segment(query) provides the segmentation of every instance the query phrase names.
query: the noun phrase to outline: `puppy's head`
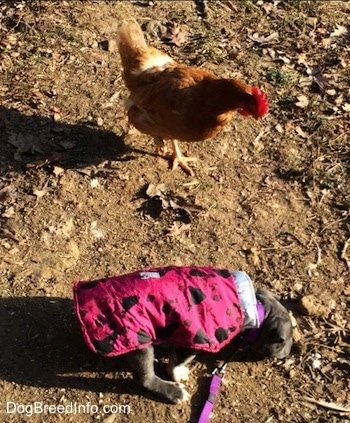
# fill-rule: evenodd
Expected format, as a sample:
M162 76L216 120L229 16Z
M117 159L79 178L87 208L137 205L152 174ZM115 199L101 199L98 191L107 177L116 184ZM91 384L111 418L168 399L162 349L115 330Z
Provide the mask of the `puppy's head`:
M256 293L256 298L263 303L265 314L263 323L261 328L261 332L257 341L253 348L266 356L280 358L286 358L290 353L293 341L292 330L292 323L288 311L278 300L273 294L268 291L260 288Z

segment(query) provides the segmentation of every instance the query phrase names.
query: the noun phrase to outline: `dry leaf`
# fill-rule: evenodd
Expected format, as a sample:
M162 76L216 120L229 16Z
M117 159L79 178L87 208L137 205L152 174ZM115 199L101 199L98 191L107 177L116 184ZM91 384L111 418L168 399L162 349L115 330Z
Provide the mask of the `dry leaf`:
M332 42L331 38L323 38L321 41L323 47L326 48L331 47L329 46L333 43Z
M318 85L321 90L324 90L330 86L329 82L329 78L328 78L320 73L313 71L313 76L314 82Z
M9 137L7 142L11 144L17 148L17 152L18 154L27 152L44 154L43 148L42 150L39 145L40 143L39 138L30 133L11 133Z
M59 176L60 174L64 172L64 169L58 166L54 166L53 168L53 172L55 176Z
M337 24L336 23L336 27L334 30L330 35L332 37L339 37L344 35L348 36L349 34L349 28L346 26L341 25Z
M33 190L33 193L38 199L44 196L47 192L47 190Z
M146 193L150 198L157 196L161 196L167 193L167 188L165 184L159 184L157 185L150 183L147 188Z
M281 124L277 124L275 127L276 131L282 134L284 132L283 128Z
M265 37L261 36L260 37L258 33L255 33L251 36L249 36L250 39L260 44L266 44L271 42L272 41L277 41L279 38L279 34L278 32L274 32L269 35Z
M173 44L179 47L182 43L183 44L186 39L186 34L176 22L169 22L167 25L167 32L163 35L161 39L166 42L170 44Z
M342 105L342 109L347 112L350 112L350 103L345 103Z
M249 251L249 252L251 255L252 261L255 267L260 265L260 257L259 252L257 248L258 247L251 247Z
M168 230L168 236L175 237L179 236L182 233L188 230L191 226L191 224L182 224L175 221L170 227Z
M295 130L297 133L297 134L306 139L309 138L310 135L306 132L302 130L300 126L297 126L295 129Z
M100 186L99 182L97 178L93 178L92 180L91 178L90 184L91 188L98 188L96 187Z
M340 94L334 101L334 102L336 105L337 106L343 105L342 104L344 100L343 94Z
M189 215L196 212L203 210L202 206L195 204L195 200L190 196L186 195L182 196L173 192L172 190L168 189L165 184L159 184L157 185L150 183L146 191L147 196L151 198L158 198L160 202L163 209L166 210L170 209L177 210L182 210Z
M104 232L100 229L97 228L97 221L92 221L90 225L90 231L96 239L101 239L105 237L105 236Z
M331 96L333 96L337 95L337 91L334 89L328 89L330 90L326 90L326 93Z
M298 101L298 102L295 103L296 106L302 108L306 108L309 104L309 100L307 96L303 95L297 97Z
M307 17L307 22L312 26L315 28L316 28L318 22L318 18L316 17L309 17L308 19Z

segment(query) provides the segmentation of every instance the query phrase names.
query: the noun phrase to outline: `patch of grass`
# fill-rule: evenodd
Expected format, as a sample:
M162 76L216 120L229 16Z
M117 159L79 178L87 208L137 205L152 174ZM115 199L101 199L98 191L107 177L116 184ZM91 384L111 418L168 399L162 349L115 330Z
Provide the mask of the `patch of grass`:
M268 68L265 72L266 79L272 84L275 86L287 86L291 84L294 80L294 76L289 73L288 73L282 69L272 68Z
M60 27L51 27L53 28L47 30L45 34L45 38L47 37L55 39L55 40L59 39L67 41L72 44L79 45L81 42L81 38L79 34L77 32L68 30L68 29Z

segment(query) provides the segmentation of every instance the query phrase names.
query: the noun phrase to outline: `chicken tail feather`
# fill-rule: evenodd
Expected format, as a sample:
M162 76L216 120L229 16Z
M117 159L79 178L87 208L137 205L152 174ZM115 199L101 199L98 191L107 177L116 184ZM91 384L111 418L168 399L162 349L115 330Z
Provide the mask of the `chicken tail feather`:
M124 69L132 69L136 70L139 66L140 62L140 58L145 52L147 45L141 28L134 18L129 20L124 21L119 28L117 36L117 43L119 52L121 57L122 63Z
M144 71L156 66L163 66L174 61L168 56L168 55L152 47L147 46L142 29L135 19L131 17L131 19L124 21L119 28L117 36L117 44L121 59L124 72L124 78L127 85L132 82L132 79Z

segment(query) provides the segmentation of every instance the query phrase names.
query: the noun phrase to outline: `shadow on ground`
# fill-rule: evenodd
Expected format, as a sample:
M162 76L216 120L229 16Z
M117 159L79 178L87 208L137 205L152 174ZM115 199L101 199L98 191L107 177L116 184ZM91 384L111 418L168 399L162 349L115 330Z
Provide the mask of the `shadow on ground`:
M97 166L106 161L127 161L131 159L131 151L124 143L123 136L118 136L111 131L103 130L96 126L89 125L88 123L76 124L56 123L53 119L35 115L27 116L15 109L10 109L0 106L0 163L4 170L11 168L19 172L32 166L56 165L66 169L77 169L89 166Z

